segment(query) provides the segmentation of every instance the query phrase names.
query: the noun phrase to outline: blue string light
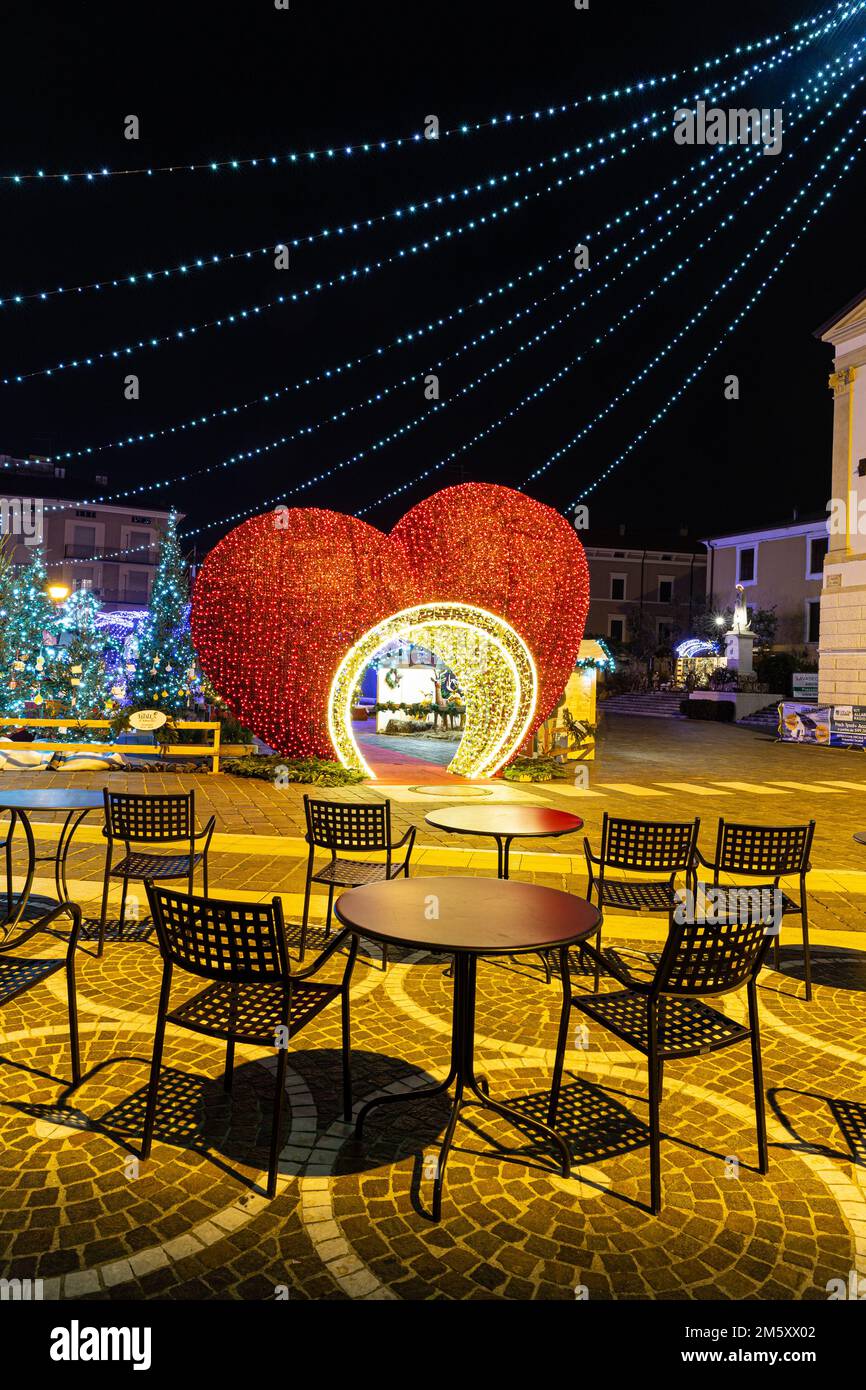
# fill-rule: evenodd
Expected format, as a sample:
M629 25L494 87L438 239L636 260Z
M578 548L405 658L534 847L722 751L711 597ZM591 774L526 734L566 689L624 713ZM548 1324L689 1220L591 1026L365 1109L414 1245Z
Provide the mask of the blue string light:
M262 455L297 438L307 437L324 427L381 402L401 389L419 381L431 370L437 370L517 323L551 300L576 288L578 283L572 275L546 294L517 309L505 319L483 330L449 353L396 382L385 386L359 402L334 412L317 422L299 427L292 434L283 436L266 445L241 452L226 459L155 482L149 481L133 487L69 502L50 503L46 510L63 511L85 504L101 504L137 495L209 474L221 468ZM586 298L547 328L542 336L559 327L622 276L626 271L649 255L672 236L676 229L715 199L724 187L749 169L749 164L737 162L730 168L714 169L672 204L655 213L652 222L662 223L674 212L685 207L685 215L672 223L662 236L645 245L626 262L622 270L592 291ZM614 246L594 264L597 270L651 230L650 225L641 225L628 237ZM569 251L556 254L518 279L531 278L544 267L573 254ZM721 176L723 181L703 198L697 195ZM642 200L645 205L653 205L659 193ZM298 389L297 385L270 393L267 399L275 399L278 391ZM245 407L237 406L223 410L226 415ZM325 475L315 475L308 483L320 482ZM68 458L73 456L72 451L55 457ZM484 298L488 298L497 291L490 291ZM92 452L90 448L75 454Z
M478 231L524 207L536 199L547 196L631 153L646 139L654 139L670 129L669 118L662 125L646 128L649 116L628 126L612 131L570 151L561 152L522 171L510 171L449 194L407 205L410 214L440 206L464 196L474 196L474 190L490 189L549 163L573 157L576 152L620 139L632 128L645 128L645 133L633 141L576 169L573 173L561 176L539 189L517 196L488 213L482 213L465 223L446 229L367 264L316 282L302 290L280 295L263 303L246 306L232 313L118 347L55 363L51 366L0 378L0 385L7 387L31 379L129 357L139 351L156 350L168 343L181 341L210 329L231 327L252 320L273 309L306 300L315 295L365 278L389 266L432 249L436 246ZM774 67L792 57L798 45L774 57L752 65L732 84L705 88L688 101L713 95L716 99L745 85L757 69ZM326 229L304 237L290 239L281 244L291 248L320 239L364 230L366 225L404 215L402 208L380 217Z
M815 174L792 201L735 269L716 289L710 299L648 364L618 393L573 437L524 480L522 487L533 481L557 461L613 411L653 369L703 316L710 306L765 242L787 211L799 201L831 156L827 155ZM386 492L354 514L363 517L376 507L403 494L447 466L510 420L527 403L536 397L537 391L529 394L513 408L486 426L466 441L452 450L442 459L403 484ZM834 149L834 153L846 142L854 128L862 118L862 114ZM607 336L619 325L615 325L602 336ZM836 109L844 98L840 99L832 109ZM634 443L640 442L641 435Z
M627 260L620 270L594 289L576 305L517 347L515 351L493 365L436 408L442 409L466 395L501 369L513 362L516 356L543 341L594 299L602 295L629 270L670 239L676 229L714 200L725 186L750 166L738 164L728 171L712 170L691 192L688 198L679 199L675 206L687 205L685 216L674 222L664 233ZM230 456L216 463L161 482L145 484L111 495L116 498L164 487L241 463L263 457L298 438L312 433L326 423L342 418L355 410L371 404L373 397L357 406L349 407L314 425L301 427L293 433ZM313 476L281 495L285 497L314 486L422 424L432 417L431 411L426 411L404 426L379 440L367 450L363 450ZM518 311L496 328L487 329L433 365L439 367L486 341L503 328L513 325L541 304L559 294L575 288L575 280L570 277L549 294ZM777 176L786 160L795 157L791 150L743 200L741 206L745 207ZM630 318L656 294L653 289L606 331L605 336ZM645 233L648 228L641 227L633 235L615 247L602 259L606 262ZM694 258L690 254L658 282L662 286L673 280ZM424 368L418 373L377 394L376 400L422 377L429 368ZM583 358L582 354L533 393L533 398L558 380ZM722 219L713 233L696 245L699 252L712 238L735 219L735 212ZM714 181L720 172L726 173L727 178L703 198L696 195ZM50 503L47 510L65 512L81 502ZM246 514L253 514L264 504L258 504ZM667 214L663 211L655 220L660 221ZM90 503L103 499L89 498L84 501Z
M374 442L371 446L358 452L309 479L282 493L277 497L235 513L226 518L186 532L188 536L197 535L218 525L230 524L264 509L285 498L304 491L354 463L380 450L389 443L404 436L433 417L435 413L454 401L464 397L495 373L514 361L516 357L541 341L593 298L601 294L629 268L650 251L649 247L643 252L634 257L614 276L591 292L589 296L553 324L549 325L522 344L514 351L489 368L454 394L448 401L435 403L432 408ZM398 494L440 468L517 414L525 405L536 399L559 381L583 359L585 354L581 353L533 391L528 393L508 412L497 421L478 433L472 440L453 451L444 460L428 469L416 479L386 494L363 510L367 511L381 502ZM714 300L740 271L736 270L716 290L711 298L680 333L626 389L611 401L606 409L599 414L598 419L603 418L620 400L625 398L639 381L664 357L691 326L700 319ZM285 436L266 445L237 454L212 467L226 467L238 462L266 454L288 442L293 436ZM593 346L597 345L616 331L656 294L656 289L652 289L594 340ZM864 79L860 77L848 87L841 97L829 108L812 129L812 134L825 123ZM747 193L741 203L741 207L746 207L778 173L781 166L777 164L772 171L753 189ZM699 242L694 251L700 251L723 229L727 228L736 216L735 212L727 215L710 234ZM662 286L675 278L692 260L690 256L673 267L659 282ZM743 264L747 263L787 213L771 225L757 245L744 260ZM711 202L719 192L723 184L702 200L691 199L693 209ZM131 547L121 551L116 551L94 558L109 559L121 554L128 554L143 547ZM671 227L653 246L658 246L668 239L673 229ZM712 173L699 183L698 188L705 186L716 176ZM788 151L784 157L782 163L794 157L794 152ZM535 477L549 465L550 461L530 477ZM157 488L176 480L167 480L167 483L150 485ZM818 176L817 172L805 187L806 189ZM802 143L807 143L811 138L811 134L807 134ZM814 105L817 100L816 96L807 105ZM561 289L574 282L563 282ZM623 245L627 245L635 238L630 238ZM490 334L482 334L482 340ZM457 353L466 349L466 345ZM87 563L93 563L93 557Z
M775 45L787 34L807 31L806 41L811 42L825 35L860 12L866 4L866 0L844 0L808 19L792 24L788 29L735 47L722 54L668 74L650 77L568 102L517 113L506 113L440 130L438 138L443 139L458 135L463 137L497 127L506 128L561 116L593 103L604 103L643 94L685 77L708 71L733 59ZM317 161L327 162L338 158L383 152L425 143L425 133L416 130L409 135L349 144L343 143L296 152L194 162L112 169L103 166L98 169L56 172L39 169L29 173L9 173L0 175L0 182L20 186L35 182L79 183L92 184L108 178L196 172L241 171L251 169L302 165Z
M109 450L144 444L218 420L264 404L270 404L286 395L336 378L396 348L409 346L464 317L470 311L514 290L518 285L536 278L545 270L574 254L570 249L556 253L461 305L451 312L402 332L389 342L377 346L356 358L347 360L293 383L274 387L251 400L218 408L170 426L129 435L97 445L89 445L47 456L49 460L58 462L90 456ZM711 154L693 163L683 175L674 178L659 190L643 198L603 224L593 232L579 234L587 241L600 236L657 203L666 192L684 184L687 177L723 155L723 147L716 147ZM116 497L125 497L148 489L149 483L139 487L88 499L93 502L107 502ZM690 200L696 190L692 188L680 199L656 216L655 221L660 221ZM641 226L628 241L633 241L647 230ZM735 177L748 166L740 163L733 172ZM371 404L381 399L377 393L362 404ZM165 481L185 481L189 474L184 474ZM719 171L714 171L707 178L717 178ZM706 182L705 178L696 186L699 190ZM605 262L613 251L604 256Z
M364 355L287 386L276 387L251 401L225 407L161 429L128 436L102 445L88 446L54 455L53 461L67 460L91 455L105 450L149 442L239 413L257 405L269 404L294 391L341 375L397 346L407 346L465 315L467 310L485 304L572 254L570 250L557 253L446 315L399 335L388 344L381 345ZM588 243L657 203L666 192L682 185L686 176L706 167L710 158L704 157L691 165L684 176L676 177L663 187L617 214L593 232L580 234ZM428 367L372 394L364 400L331 415L314 425L302 427L282 442L308 434L375 404L424 375ZM149 492L155 488L188 481L227 465L222 461L160 480L84 499L87 503L105 503ZM516 320L574 283L572 277L551 294L544 296L434 364L440 366ZM721 169L712 171L671 205L657 213L652 220L658 224L686 204L694 212L704 203L697 201L697 194L720 175ZM646 233L647 227L641 226L627 240L614 246L596 265L603 265L624 247ZM803 110L792 117L790 125L795 125L816 104L818 96L807 96ZM852 66L857 59L843 55L827 67ZM738 163L727 174L728 180L739 176L749 165ZM52 510L68 510L79 503L54 503ZM817 85L819 79L813 76L795 94ZM851 44L851 53L859 52L866 38ZM713 154L720 158L724 147L716 147ZM830 82L826 78L820 86L823 94Z
M199 535L213 527L233 523L267 509L379 450L433 416L430 411L376 441L373 445L324 471L315 479L294 486L267 500L222 519L185 532L187 536ZM818 169L770 226L736 269L716 289L710 299L689 321L669 346L668 351L708 310L710 306L748 263L820 175L829 160L828 155ZM524 406L537 399L584 360L587 352L581 352L544 382L519 400L496 424L513 418ZM660 281L660 286L669 283L690 263L695 253L705 248L722 230L726 230L736 218L736 211L723 217L715 228L697 244L694 253L676 264ZM588 351L618 331L647 303L655 297L658 288L653 288L631 306L593 340ZM531 339L455 393L454 400L463 397L494 373L512 362L518 354L544 337L549 329ZM746 207L779 172L777 166L742 200L741 207ZM817 124L823 125L851 92L865 80L861 75ZM425 476L443 466L469 447L465 445L453 451L441 462L420 476ZM489 434L495 426L489 426L473 438L473 443ZM386 494L389 499L405 490L406 484ZM355 514L360 516L369 511L368 506ZM441 409L446 403L439 401L436 406ZM642 376L653 368L647 367Z
M780 256L744 306L723 330L719 338L658 411L651 417L648 425L638 433L595 481L582 491L570 506L575 507L598 486L646 437L653 427L664 419L672 407L685 393L720 349L723 343L735 330L772 282L781 267L787 260L800 241L807 228L826 206L845 174L856 160L860 152L858 147L842 165L839 175L822 195L785 252ZM863 111L834 149L835 153L846 143L848 136L866 113Z
M277 245L292 250L334 237L342 237L365 231L392 220L399 220L489 192L491 188L523 179L548 167L573 158L649 125L651 121L664 115L661 110L653 110L640 118L595 138L527 165L430 198L413 201L389 212L284 240L277 239L267 245L220 253L198 254L172 266L144 270L117 277L109 277L79 284L25 292L12 292L0 297L0 309L8 309L48 301L55 297L72 296L127 287L146 287L172 278L186 276L193 272L274 255ZM745 70L738 85L743 85L755 72L766 67L773 68L800 50L811 37L769 59L762 60ZM714 90L710 86L686 101L708 96Z

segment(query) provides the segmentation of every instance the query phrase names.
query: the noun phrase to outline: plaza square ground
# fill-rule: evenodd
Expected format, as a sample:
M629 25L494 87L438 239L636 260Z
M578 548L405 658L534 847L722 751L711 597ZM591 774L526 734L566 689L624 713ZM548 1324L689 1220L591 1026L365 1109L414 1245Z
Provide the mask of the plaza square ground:
M487 1112L464 1112L448 1168L441 1223L431 1222L428 1165L448 1114L445 1100L374 1113L359 1144L340 1116L338 1010L324 1010L291 1046L280 1180L275 1201L263 1196L275 1058L256 1048L238 1048L233 1096L222 1091L223 1045L169 1029L153 1155L137 1161L161 965L142 897L133 895L122 935L114 908L105 955L96 959L92 940L105 850L97 815L80 827L69 863L70 891L90 920L77 964L84 1081L71 1091L63 973L5 1004L0 1019L1 1275L44 1279L46 1297L141 1298L330 1299L574 1299L576 1289L593 1298L826 1299L828 1283L866 1266L866 851L851 836L866 825L866 765L861 752L777 744L764 733L730 727L610 716L586 787L495 783L486 801L513 800L577 811L597 848L603 810L635 818L702 819L701 846L711 851L718 817L753 823L817 822L809 886L816 994L804 1002L799 924L782 926L782 970L764 969L759 989L770 1144L770 1173L757 1173L748 1047L667 1065L662 1113L662 1215L650 1216L645 1065L637 1054L592 1025L587 1048L569 1047L560 1128L572 1148L572 1177L562 1180L529 1131L514 1130ZM195 788L198 819L216 814L210 881L215 894L257 900L281 893L296 943L304 883L303 791L221 774L112 773L110 787L156 791ZM398 952L385 972L377 948L362 945L351 990L355 1104L389 1087L415 1086L447 1072L451 987L444 959ZM480 963L475 1053L493 1093L540 1117L549 1088L561 994L532 957ZM448 785L428 784L408 766L405 779L323 792L337 799L391 798L395 833L418 826L412 875L493 875L497 858L490 842L447 835L424 824L425 813L449 802ZM513 846L511 876L583 894L587 883L580 836ZM606 940L647 946L663 940L663 918L606 913ZM105 774L4 774L1 787L105 784ZM61 827L48 816L37 826L40 852L48 852ZM743 1019L746 999L738 994L722 1002L730 1017ZM575 956L574 989L592 986ZM312 917L321 925L326 898L315 894ZM335 979L343 966L338 955L325 970Z

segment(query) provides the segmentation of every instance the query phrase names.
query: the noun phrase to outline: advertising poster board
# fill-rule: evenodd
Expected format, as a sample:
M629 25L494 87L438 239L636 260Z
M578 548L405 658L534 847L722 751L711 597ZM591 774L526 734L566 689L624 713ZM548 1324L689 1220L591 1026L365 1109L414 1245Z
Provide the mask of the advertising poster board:
M806 742L828 745L866 748L866 706L839 705L831 706L793 701L785 701L780 704L779 736L784 741Z

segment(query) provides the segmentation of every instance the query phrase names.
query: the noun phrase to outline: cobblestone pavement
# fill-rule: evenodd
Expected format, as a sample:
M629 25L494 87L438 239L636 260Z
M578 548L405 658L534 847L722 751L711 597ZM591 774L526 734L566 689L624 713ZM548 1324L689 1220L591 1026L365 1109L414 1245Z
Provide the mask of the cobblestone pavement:
M827 1282L866 1268L866 960L860 945L862 897L846 890L866 864L850 833L865 824L859 754L777 746L745 731L612 719L580 813L596 838L603 807L662 817L725 814L755 820L816 818L815 997L805 1004L797 929L783 928L782 972L763 971L760 997L771 1172L757 1173L748 1047L667 1065L662 1113L664 1205L659 1218L649 1214L646 1084L641 1058L591 1023L587 1046L569 1046L560 1125L574 1155L571 1179L559 1177L542 1145L484 1110L464 1113L448 1167L441 1223L431 1222L429 1170L448 1112L441 1100L374 1112L359 1144L340 1116L338 1010L325 1009L290 1045L280 1182L275 1201L263 1196L275 1058L259 1049L238 1047L233 1096L222 1090L223 1047L215 1041L169 1029L153 1156L137 1160L161 966L147 919L113 930L101 960L87 939L79 953L78 982L84 1081L71 1091L63 972L4 1003L0 1017L0 1143L5 1165L0 1197L0 1277L42 1277L47 1297L298 1299L531 1299L688 1298L826 1299ZM360 953L351 992L355 1104L389 1087L418 1086L447 1070L451 990L443 959L398 954L386 973L373 947ZM302 881L301 792L233 778L148 773L111 778L111 784L164 789L194 782L200 815L216 814L222 847L211 860L218 893L283 893L293 922ZM530 958L479 966L476 1054L493 1093L540 1118L549 1086L560 994ZM422 825L432 802L391 787L397 828L413 820L429 853L419 873L490 873L490 852ZM517 864L517 875L581 891L576 839L535 845ZM103 851L96 825L69 861L74 893L93 914ZM643 945L661 940L659 920L620 916L606 919L606 938ZM520 787L533 801L576 807L580 793ZM1 787L50 784L49 778L3 777ZM59 952L37 938L24 949L36 959ZM745 1001L738 994L723 1001L726 1013L742 1019ZM368 797L366 785L325 795ZM590 986L575 961L575 991ZM342 969L339 955L324 968L329 979ZM78 775L79 785L102 785L98 775ZM253 834L286 842L247 843Z

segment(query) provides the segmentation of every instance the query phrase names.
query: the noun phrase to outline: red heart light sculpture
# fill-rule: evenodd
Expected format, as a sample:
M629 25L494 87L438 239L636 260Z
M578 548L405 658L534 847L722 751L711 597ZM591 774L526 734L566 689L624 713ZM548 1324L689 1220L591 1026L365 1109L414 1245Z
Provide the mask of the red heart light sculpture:
M410 509L388 536L357 518L317 508L280 509L257 516L233 529L208 555L195 581L192 609L193 640L204 672L242 723L285 757L335 755L328 733L328 697L335 671L346 652L364 633L389 616L411 606L441 601L478 605L511 623L532 652L539 682L533 730L558 702L578 653L589 602L588 569L584 550L574 530L558 512L513 489L491 484L466 484L441 490Z

